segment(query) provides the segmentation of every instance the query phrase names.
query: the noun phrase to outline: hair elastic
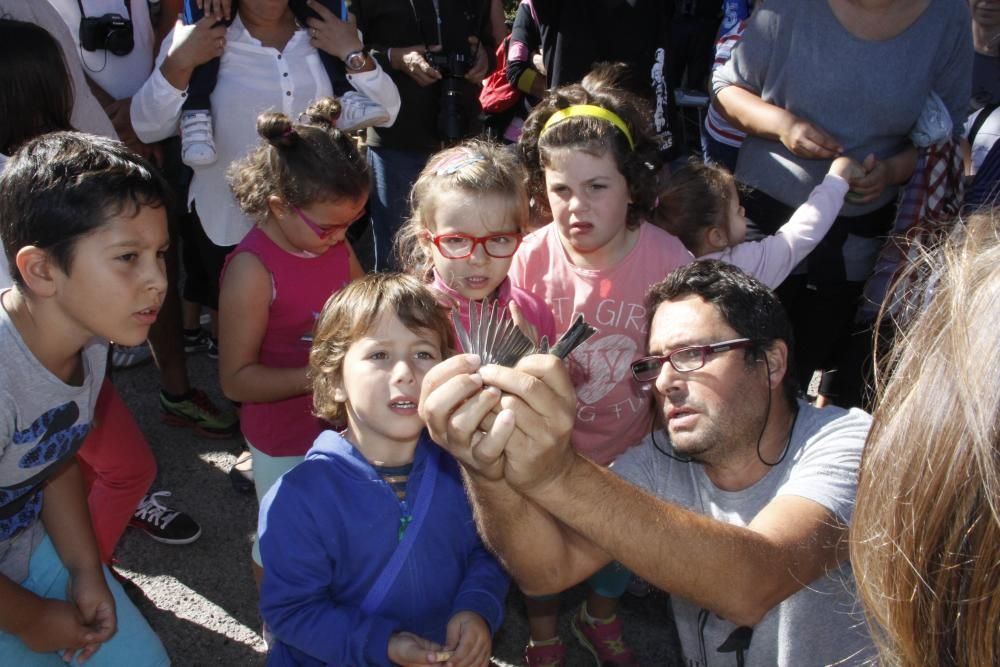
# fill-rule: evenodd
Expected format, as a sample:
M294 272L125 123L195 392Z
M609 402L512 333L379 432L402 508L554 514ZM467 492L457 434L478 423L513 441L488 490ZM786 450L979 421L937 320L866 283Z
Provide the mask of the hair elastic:
M622 132L626 139L631 150L635 149L634 141L628 127L621 117L609 110L595 105L585 104L581 105L573 105L559 110L552 114L544 125L539 135L541 137L553 126L571 117L593 117L609 122Z

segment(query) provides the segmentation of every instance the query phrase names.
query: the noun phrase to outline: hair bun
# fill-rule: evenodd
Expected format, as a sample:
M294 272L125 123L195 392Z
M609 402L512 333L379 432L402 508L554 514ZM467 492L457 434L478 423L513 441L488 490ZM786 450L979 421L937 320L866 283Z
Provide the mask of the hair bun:
M265 112L258 116L257 123L257 131L260 136L272 145L286 147L290 144L294 137L295 131L290 120L285 114L276 112Z
M333 97L324 97L316 100L308 107L304 113L310 123L315 124L323 124L332 127L336 127L336 122L339 118L342 112L342 105L340 101Z

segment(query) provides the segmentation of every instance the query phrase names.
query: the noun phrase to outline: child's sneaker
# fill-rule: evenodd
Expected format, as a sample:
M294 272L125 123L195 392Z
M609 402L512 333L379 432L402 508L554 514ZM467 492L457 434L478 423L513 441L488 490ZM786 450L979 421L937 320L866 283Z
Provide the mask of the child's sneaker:
M356 91L349 91L339 98L342 107L341 113L336 122L337 128L345 132L351 132L372 126L381 125L388 122L390 117L384 107L373 101L365 95Z
M201 536L201 528L194 519L185 513L168 508L159 502L158 498L171 495L170 491L159 491L145 495L128 524L132 527L144 530L152 539L166 544L177 545L191 544Z
M186 398L175 401L168 399L161 390L159 398L162 411L161 420L169 425L192 428L201 436L216 439L225 439L239 436L239 418L233 413L226 413L219 409L203 391L193 388Z
M584 602L579 613L575 614L571 622L571 630L584 648L592 654L598 667L618 666L623 667L637 667L638 664L631 649L624 641L622 623L616 615L611 621L591 623L584 619L583 614L586 607Z
M182 162L191 167L206 166L215 163L217 156L214 140L211 112L204 110L182 112L180 120L181 152Z
M560 641L549 644L533 645L529 643L524 650L524 662L527 667L565 667L566 663L566 646Z

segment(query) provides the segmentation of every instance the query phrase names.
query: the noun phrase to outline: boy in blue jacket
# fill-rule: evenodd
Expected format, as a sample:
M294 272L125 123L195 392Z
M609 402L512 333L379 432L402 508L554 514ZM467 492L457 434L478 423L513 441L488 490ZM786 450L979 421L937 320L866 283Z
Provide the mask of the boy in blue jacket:
M456 462L428 438L416 409L423 375L452 347L450 321L427 288L410 276L383 273L365 276L332 296L318 319L310 361L316 414L332 421L345 416L348 426L342 433L327 430L318 438L302 463L284 475L265 497L260 510L259 539L266 574L261 584L261 614L275 638L267 665L448 665L459 667L488 664L493 634L502 623L508 577L479 539Z

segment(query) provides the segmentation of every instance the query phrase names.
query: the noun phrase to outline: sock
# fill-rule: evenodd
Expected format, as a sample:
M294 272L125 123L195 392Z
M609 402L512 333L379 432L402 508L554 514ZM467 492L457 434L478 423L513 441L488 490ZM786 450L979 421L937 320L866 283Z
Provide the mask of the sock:
M597 618L590 615L585 601L581 608L581 618L590 625L601 625L613 622L616 618L616 614L613 614L609 617L605 618Z
M536 640L533 638L529 637L529 646L551 646L556 645L562 643L561 639L558 635L550 639L544 640Z

